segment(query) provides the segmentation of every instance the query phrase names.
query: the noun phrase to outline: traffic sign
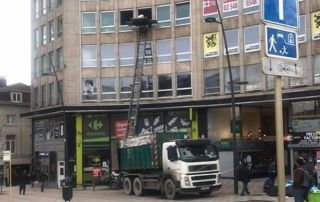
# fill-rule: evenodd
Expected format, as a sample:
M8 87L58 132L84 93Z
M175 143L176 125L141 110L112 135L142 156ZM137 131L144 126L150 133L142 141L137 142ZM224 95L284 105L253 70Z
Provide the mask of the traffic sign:
M284 26L298 29L298 9L299 9L298 5L298 0L263 0L262 11L262 15L263 21L280 25Z
M11 152L9 151L3 151L3 161L6 162L10 162L11 160Z
M263 71L265 74L281 76L293 77L302 78L303 76L303 72L302 65L298 62L300 61L295 62L289 61L284 61L276 59L267 58L263 58Z
M285 59L290 60L297 60L299 55L298 53L297 32L295 31L288 30L277 28L278 27L265 26L265 30L266 54L268 57L272 57Z

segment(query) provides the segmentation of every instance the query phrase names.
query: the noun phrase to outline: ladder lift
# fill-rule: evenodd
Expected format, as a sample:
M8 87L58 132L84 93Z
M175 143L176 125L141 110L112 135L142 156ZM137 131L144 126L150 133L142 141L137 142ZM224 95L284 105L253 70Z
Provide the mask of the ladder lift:
M133 83L131 87L131 93L128 113L127 124L126 130L125 137L131 137L136 135L136 131L138 122L139 112L139 108L143 75L143 68L144 64L152 62L152 53L151 42L146 41L146 37L147 33L151 30L153 24L155 24L158 22L156 20L152 20L142 15L137 18L133 18L128 22L127 22L129 26L134 26L137 30L137 43L136 60L134 70Z

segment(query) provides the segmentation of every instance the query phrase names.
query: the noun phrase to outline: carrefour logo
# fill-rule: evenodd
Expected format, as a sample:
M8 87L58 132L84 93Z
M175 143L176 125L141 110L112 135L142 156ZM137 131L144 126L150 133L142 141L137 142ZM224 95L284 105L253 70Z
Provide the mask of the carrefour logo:
M94 120L89 123L89 128L95 131L96 131L102 128L103 127L103 123L101 121L97 120Z

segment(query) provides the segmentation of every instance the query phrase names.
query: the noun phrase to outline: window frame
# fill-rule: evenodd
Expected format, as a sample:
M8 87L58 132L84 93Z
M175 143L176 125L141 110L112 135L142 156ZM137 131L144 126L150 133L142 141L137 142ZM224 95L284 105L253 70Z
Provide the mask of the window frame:
M104 100L115 100L116 98L116 79L112 77L103 77L105 78L101 78L101 99ZM112 80L113 80L113 85L114 91L103 91L103 80L107 80L105 79ZM106 96L110 95L114 98L104 98L103 94L104 95L106 95Z
M176 93L177 97L191 96L192 94L192 76L191 72L184 72L182 73L177 73L176 76ZM190 87L185 87L179 88L179 79L178 77L183 75L186 75L190 77L189 80L190 78ZM178 92L188 91L190 90L190 94L182 94L180 96Z
M129 66L133 66L135 63L135 47L134 43L120 43L119 46L119 66L122 67ZM123 45L131 45L132 47L132 57L123 57L122 59L121 55L121 51L125 51L125 50L120 47ZM122 64L121 61L129 61L132 60L132 63L126 64L128 63ZM129 53L127 49L126 51L127 53Z
M10 92L10 98L11 102L16 102L20 103L24 101L23 100L22 93L20 92Z
M172 61L172 40L171 38L169 39L163 39L157 40L157 62L158 64L165 63L171 63ZM165 54L159 55L159 51L160 52L158 48L158 43L163 41L169 41L170 43L169 42L170 46L170 52L169 54ZM159 60L159 57L169 57L170 55L170 60L162 61Z
M149 44L151 48L151 56L144 56L144 60L144 65L149 65L153 64L153 51L154 53L153 49L153 45L152 41L145 41L145 43L149 43ZM144 42L140 42L139 47L139 49L140 51L140 47L141 48L145 47L143 45L145 44L140 44ZM143 56L140 56L139 54L139 59L142 59L143 57ZM151 62L148 62L148 59L151 59ZM139 51L139 53L138 54L141 52ZM145 52L144 53L145 55Z
M96 12L82 12L81 15L81 34L93 34L97 32L97 16ZM85 15L91 15L89 16L93 15L94 17L94 25L89 26L85 27L84 24Z
M203 75L204 77L204 93L206 96L215 95L219 95L220 93L220 70L218 69L208 69L210 70L205 70ZM205 85L207 84L206 79L210 77L211 76L206 76L209 74L213 76L217 74L218 76L218 86L213 86L215 85L210 86ZM212 88L214 92L211 93L207 91L210 91Z
M259 51L261 50L261 42L260 44L261 39L260 35L261 35L260 25L258 23L257 25L253 25L245 27L244 28L243 30L244 34L244 49L245 53L247 53ZM258 27L258 43L256 43L246 44L246 33L247 35L246 30L247 30L251 28L253 28L254 27ZM254 46L259 46L256 48L251 49L251 51L248 47L247 49L248 45L249 47ZM250 50L246 50L248 49ZM249 32L250 34L250 31Z
M144 99L152 98L154 97L154 93L153 88L154 88L154 80L153 75L143 75L142 77L141 92L141 98ZM144 90L143 89L143 84L145 81L146 76L148 79L148 82L150 79L149 78L151 78L152 84L152 89ZM144 94L150 94L153 96L144 96ZM150 86L150 81L148 84L147 86Z
M180 26L189 25L191 20L191 12L190 1L183 1L185 2L181 2L175 3L175 26ZM177 18L177 9L178 7L176 6L181 5L183 4L189 4L189 17ZM189 21L185 23L177 23L177 21L183 21L185 20Z
M132 91L131 87L132 88L133 87L128 86L122 86L123 82L122 84L122 79L128 79L128 81L126 82L131 83L132 86L133 82L133 79L135 79L131 76L126 76L124 77L120 77L119 81L119 85L120 99L122 100L126 100L130 99ZM122 88L125 87L130 88L130 90L124 91L122 91Z
M6 146L5 144L6 150L8 150L12 153L10 154L15 154L16 152L16 135L6 135L6 141L5 139L6 143ZM13 137L9 139L8 137L11 136ZM8 144L9 142L9 146L8 148Z
M49 42L53 42L55 39L55 29L54 20L52 20L48 22L48 40Z
M237 46L233 46L231 48L229 44L231 43L228 43L228 39L227 35L226 35L229 55L235 55L240 53L240 44L239 33L240 35L239 29L232 29L224 31L227 32L232 30L236 30L237 32ZM224 55L226 55L226 50L225 43L223 43ZM237 49L237 51L233 52L231 52L229 51L233 49Z
M101 44L100 47L100 63L101 67L106 68L111 67L115 67L116 65L116 56L115 51L116 47L115 46L117 45L110 43L104 43L106 44ZM104 52L102 51L103 47L109 46L107 45L112 46L113 46L113 51L111 52L115 55L112 56L114 56L112 60L112 58L104 58L102 54ZM109 61L113 61L111 65L104 65L104 61L108 62Z
M103 33L111 33L115 32L115 11L102 11L100 14L100 32ZM112 13L113 15L113 25L111 25L103 26L102 23L103 20L101 19L103 19L102 15L107 13ZM105 29L108 31L101 31ZM109 32L109 28L111 28L110 30Z
M169 4L162 4L164 5L160 5L156 6L156 15L158 23L157 29L158 28L164 28L171 27L172 25L171 12L171 5ZM162 8L160 7L169 7L169 20L165 20L159 21L158 18L158 8Z
M7 114L6 117L6 125L17 125L18 123L18 119L17 121L18 117L17 114Z
M157 86L158 84L158 91L157 89L158 97L171 97L173 96L172 92L173 94L172 83L172 75L170 74L160 74L162 75L157 75L158 79L157 82L158 80ZM171 88L160 88L160 77L163 77L166 76L170 77L171 83L170 81ZM167 95L159 96L160 93L164 93L167 92L170 94L172 95Z
M86 45L81 45L81 68L96 68L97 66L97 45L89 44L91 45L87 44L84 44ZM93 55L95 55L95 56L94 60L93 58L85 59L84 56L84 51L83 53L84 48L86 48L87 47L92 47L94 51ZM89 63L89 65L86 64ZM91 49L90 50L91 52Z
M299 18L299 29L297 31L297 41L299 45L299 43L303 43L307 42L306 31L306 15L304 14L305 15L300 15ZM304 19L304 26L305 24L303 31L304 29L304 34L300 34L299 32L300 30L301 20L302 16ZM303 38L302 40L300 39Z
M175 58L177 62L188 61L192 60L191 44L192 44L191 40L191 36L187 36L185 37L181 37L175 38L175 46L176 50L175 55L176 53L176 58ZM177 49L177 40L181 40L185 39L188 38L189 40L189 52L178 52ZM182 55L190 55L190 59L177 59L179 58L177 57Z
M125 10L120 10L118 11L119 15L119 32L130 32L134 30L130 27L130 26L126 24L127 25L122 25L121 22L121 12L132 11L132 17L134 17L134 10L132 9L123 9Z
M93 78L82 78L81 80L82 88L81 86L81 91L82 101L88 102L93 101L97 101L98 99L98 94L97 83L97 79ZM85 84L87 80L91 80L93 81L92 92L92 93L85 92ZM88 98L89 99L84 99L85 97L83 96L87 96ZM93 98L92 100L89 96L92 96Z
M261 68L261 63L258 63L254 64L249 64L244 66L245 79L249 83L245 85L245 90L246 92L261 91L262 89L262 85L261 80L262 80L261 76L261 72L262 66ZM259 73L258 74L253 76L254 75L248 75L249 72L251 73L253 72L251 68L256 68L254 69L259 71ZM253 78L257 80L250 79L248 78ZM251 70L251 71L248 71L248 69ZM254 86L256 85L257 87ZM258 68L257 66L258 64Z
M41 28L41 45L46 45L48 41L47 40L47 26L46 25L42 25Z

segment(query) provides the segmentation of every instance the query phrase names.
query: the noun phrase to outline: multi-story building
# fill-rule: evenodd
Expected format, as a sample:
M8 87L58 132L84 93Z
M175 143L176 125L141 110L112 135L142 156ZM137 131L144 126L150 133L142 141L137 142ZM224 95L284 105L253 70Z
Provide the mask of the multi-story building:
M204 22L207 16L217 16L214 0L133 0L32 0L32 30L33 34L32 53L32 112L24 115L32 118L35 162L35 169L48 172L50 181L56 184L58 167L63 165L63 160L67 158L69 172L75 172L78 185L87 179L88 172L95 166L108 167L110 161L114 167L116 160L116 145L113 140L121 136L125 127L135 62L137 55L137 31L126 24L130 19L142 14L146 17L157 20L157 26L151 29L143 40L147 41L150 46L144 62L140 120L138 129L139 133L162 132L186 132L194 138L203 135L222 145L222 168L227 169L232 159L230 141L232 137L230 130L231 109L230 86L226 56L224 51L222 30L219 24ZM253 172L260 172L263 168L265 159L275 159L274 87L273 76L262 74L263 59L265 56L264 25L261 21L261 1L220 0L219 6L222 13L234 81L247 81L248 85L235 86L236 115L241 124L238 135L241 158L251 155ZM299 1L299 64L304 70L303 78L282 78L284 113L284 127L286 132L308 132L308 124L313 126L312 130L319 130L319 110L320 56L319 31L320 0ZM291 145L290 149L286 146L286 166L290 169L291 159L300 152ZM312 148L316 150L319 144L315 143Z
M3 151L11 151L12 176L13 184L16 184L18 178L18 174L25 170L29 172L32 158L32 143L31 120L27 119L20 118L20 114L25 113L30 111L30 86L20 83L9 85L8 86L4 77L0 77L0 173L5 173L6 178L8 177L9 163L3 162Z

